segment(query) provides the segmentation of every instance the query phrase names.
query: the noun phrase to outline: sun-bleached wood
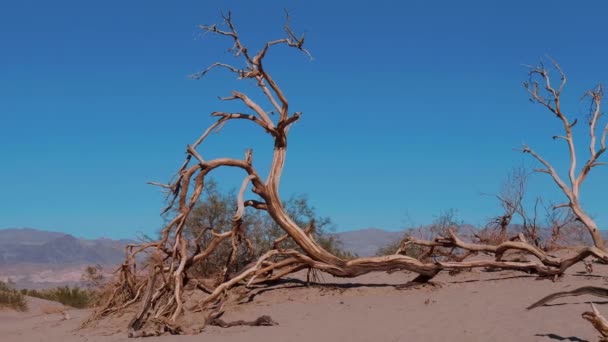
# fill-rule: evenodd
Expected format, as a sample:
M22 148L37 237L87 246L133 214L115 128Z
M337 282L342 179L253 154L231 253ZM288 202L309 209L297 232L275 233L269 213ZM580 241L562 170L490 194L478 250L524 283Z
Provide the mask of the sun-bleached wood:
M188 332L179 325L179 318L189 311L209 311L215 314L223 307L230 289L237 286L248 287L275 280L297 271L306 269L324 272L339 277L354 277L371 272L407 270L416 274L411 284L427 283L440 272L476 268L500 268L530 272L549 277L561 275L568 267L590 256L608 261L608 256L598 247L585 248L572 258L560 260L549 256L520 236L518 241L503 241L497 245L471 244L449 230L446 237L437 237L434 241L404 240L402 245L413 244L433 248L449 248L467 251L467 255L488 254L494 257L481 260L441 260L426 262L400 253L389 255L346 260L334 255L316 242L313 235L314 221L304 228L299 226L286 211L280 196L280 183L286 160L289 129L302 117L300 112L290 110L288 98L266 67L265 58L271 49L280 46L292 48L311 56L304 46L304 37L298 37L291 29L288 16L285 28L286 37L268 42L255 55L243 44L229 13L223 17L226 30L217 25L200 26L205 33L226 37L232 41L232 53L244 64L240 66L216 62L192 78L200 78L217 68L235 75L241 80L253 80L272 109L268 111L252 97L237 91L220 100L240 102L250 112L212 112L211 116L216 119L193 144L186 146L186 158L169 184L151 183L167 191L168 205L162 211L175 213L162 230L159 240L127 247L125 262L121 269L121 277L116 283L110 299L93 317L100 318L139 302L139 307L129 324L129 334L133 337L153 336L164 333L178 334ZM186 221L202 193L207 175L220 168L232 168L242 171L244 175L236 200L236 208L230 231L218 232L206 226L194 240L183 233ZM234 120L243 120L268 133L273 141L273 151L268 173L264 178L258 171L253 162L253 151L247 150L243 158L226 158L206 159L201 147L205 140ZM237 258L237 248L252 249L243 227L243 219L246 207L265 211L286 234L276 240L272 249L266 252L257 260L235 274L230 272ZM188 272L191 267L209 257L221 243L229 240L231 251L215 286L209 286L191 279ZM193 284L208 295L194 305L186 302L186 285ZM503 260L504 253L510 250L515 250L536 257L536 262ZM142 277L137 255L146 252L152 253L144 268L148 268L148 276ZM282 249L281 242L289 237L297 244L298 249ZM209 234L210 242L203 249L198 243L203 234ZM253 199L245 199L249 190Z

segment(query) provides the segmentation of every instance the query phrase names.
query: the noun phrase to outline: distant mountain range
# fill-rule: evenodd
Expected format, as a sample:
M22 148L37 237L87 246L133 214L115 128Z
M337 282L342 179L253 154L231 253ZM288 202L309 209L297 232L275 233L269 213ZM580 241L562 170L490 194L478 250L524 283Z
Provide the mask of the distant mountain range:
M0 265L20 263L30 263L54 265L79 264L116 264L121 262L124 256L124 246L131 241L125 240L97 239L93 240L79 239L71 235L63 233L43 231L29 228L0 229Z
M400 241L406 231L389 231L377 228L365 228L367 229L362 229L337 233L333 234L342 242L343 249L355 253L360 257L371 256L375 255L378 249L396 241Z
M133 241L127 240L95 239L79 239L66 233L44 231L30 228L9 228L0 230L0 280L6 281L10 279L19 287L39 288L40 287L55 286L78 283L85 267L89 265L101 265L107 272L111 272L115 266L122 262L124 255L124 246Z

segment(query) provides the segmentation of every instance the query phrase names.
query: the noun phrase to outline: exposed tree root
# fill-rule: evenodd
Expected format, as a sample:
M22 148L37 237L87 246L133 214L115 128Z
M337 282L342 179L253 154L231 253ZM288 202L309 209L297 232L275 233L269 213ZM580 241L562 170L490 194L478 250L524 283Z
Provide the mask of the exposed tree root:
M146 280L138 282L140 283L135 286L136 280L129 270L128 266L122 265L119 269L120 275L119 279L111 285L110 294L105 303L94 312L92 316L91 316L81 324L81 328L87 327L104 317L123 310L137 302L140 298L143 288L148 284Z

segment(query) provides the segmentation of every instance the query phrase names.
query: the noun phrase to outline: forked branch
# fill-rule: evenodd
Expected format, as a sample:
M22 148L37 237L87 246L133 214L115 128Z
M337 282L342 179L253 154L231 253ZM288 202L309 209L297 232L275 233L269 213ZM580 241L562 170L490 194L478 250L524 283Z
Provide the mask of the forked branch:
M531 101L543 105L559 119L563 126L564 134L555 136L554 139L565 140L568 147L570 164L568 170L569 185L565 183L551 164L529 147L524 145L522 151L529 154L545 167L537 171L549 174L568 199L568 205L579 220L585 225L592 237L596 247L603 249L605 244L594 220L582 209L580 202L580 188L592 168L603 164L597 161L606 150L606 136L608 132L608 123L600 134L600 146L598 150L597 128L601 113L601 103L603 96L603 87L600 85L596 88L589 91L585 94L591 101L589 118L588 122L590 139L589 147L590 157L577 175L577 159L576 148L573 135L573 128L578 121L576 119L571 122L561 108L561 95L566 83L566 75L556 62L552 60L552 65L560 77L560 83L557 88L552 84L550 73L541 61L540 66L530 68L528 82L524 82L524 88L528 91Z

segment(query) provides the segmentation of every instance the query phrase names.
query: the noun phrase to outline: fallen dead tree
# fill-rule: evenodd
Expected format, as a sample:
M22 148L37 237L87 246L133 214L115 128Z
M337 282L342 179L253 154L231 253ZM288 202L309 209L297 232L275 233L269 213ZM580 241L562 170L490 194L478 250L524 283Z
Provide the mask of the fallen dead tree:
M410 244L429 247L428 254L432 254L434 248L438 247L453 250L457 248L466 251L459 259L460 263L467 264L462 261L467 257L476 254L482 253L494 255L496 262L502 261L506 252L511 250L523 252L527 255L535 257L540 263L537 268L533 268L538 271L539 275L562 275L567 269L591 256L599 260L608 261L608 254L595 246L580 248L575 255L567 258L559 258L551 255L539 248L527 242L522 233L508 241L503 242L497 245L466 243L453 232L449 231L449 237L439 237L432 241L417 240L411 237L403 239L401 248L397 252L398 254ZM529 270L529 267L523 267L519 270Z
M254 81L272 111L268 111L246 94L236 91L220 100L239 102L248 112L214 112L210 115L217 119L195 142L186 146L186 158L170 184L152 183L168 191L168 205L163 212L175 212L175 216L164 226L159 240L128 247L125 262L121 269L120 277L106 303L93 317L92 321L137 304L138 308L128 326L131 337L153 336L166 333L179 334L200 332L206 323L214 322L222 326L231 326L214 319L223 308L233 287L248 287L276 280L298 271L324 272L337 277L356 277L370 272L406 270L418 274L408 285L426 284L442 271L476 268L497 268L530 272L549 277L560 275L570 266L590 256L608 261L608 256L598 247L585 248L572 258L561 260L550 256L522 239L518 241L505 241L497 245L468 244L452 232L433 241L410 240L403 243L439 248L461 249L471 254L490 253L494 258L479 260L449 260L423 261L401 254L345 260L327 251L313 238L314 221L307 227L299 227L286 211L279 195L279 188L287 151L289 130L301 117L301 113L290 109L287 96L266 68L265 58L272 48L282 45L310 55L304 47L304 38L296 35L289 26L289 16L285 28L286 37L268 42L255 54L243 44L229 14L223 17L223 25L200 26L205 32L227 38L233 43L231 50L243 63L239 66L217 62L193 77L200 78L215 69L224 69L241 80ZM206 226L196 238L189 238L184 232L184 226L205 185L206 177L214 171L223 168L233 168L243 172L244 177L236 197L236 208L230 230L221 232ZM267 133L273 141L273 154L268 174L264 178L253 163L253 152L249 150L242 159L228 158L206 159L199 148L209 136L234 120L246 121ZM252 263L241 269L236 269L235 265L240 251L251 250L251 242L242 226L246 207L266 212L286 234L276 240L273 247ZM192 278L188 270L215 252L220 243L229 242L231 250L213 286ZM208 313L206 322L198 322L199 327L186 329L181 323L181 318L192 312ZM507 250L519 250L537 258L538 262L502 260ZM193 303L186 300L187 287L204 294L203 298ZM280 245L284 239L292 239L298 248L284 249ZM144 253L151 253L143 268L137 256ZM248 323L263 325L272 321L263 319ZM202 246L199 242L204 235L209 242ZM245 197L250 188L252 198ZM145 268L147 276L142 275Z

